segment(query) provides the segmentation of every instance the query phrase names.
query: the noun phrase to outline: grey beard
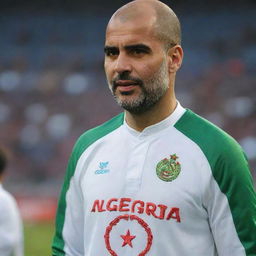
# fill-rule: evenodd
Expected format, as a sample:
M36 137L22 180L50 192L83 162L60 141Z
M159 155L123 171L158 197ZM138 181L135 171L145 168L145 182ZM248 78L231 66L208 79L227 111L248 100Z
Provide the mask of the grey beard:
M138 97L137 99L133 100L121 100L112 90L112 93L114 96L119 106L120 106L124 109L133 114L142 114L148 111L159 102L160 99L164 96L166 92L169 87L169 79L167 70L166 63L164 60L158 71L154 74L152 78L144 82L140 85L141 89L141 93ZM110 88L113 88L111 84Z
M135 100L134 101L124 100L120 100L118 97L114 96L119 106L120 106L124 109L133 114L138 114L136 115L142 114L148 111L154 106L156 105L156 104L164 94L166 92L161 88L157 88L154 90L147 90L146 91L144 87L141 87L142 91L141 95Z

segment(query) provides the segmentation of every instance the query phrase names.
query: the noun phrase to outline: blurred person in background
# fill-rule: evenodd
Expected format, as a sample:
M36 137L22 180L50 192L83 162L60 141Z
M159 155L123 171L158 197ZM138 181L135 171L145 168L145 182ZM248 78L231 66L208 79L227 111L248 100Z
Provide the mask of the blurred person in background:
M53 243L53 256L61 256L128 255L133 256L142 255L167 256L172 255L185 256L189 255L204 256L231 256L256 255L256 196L247 160L241 148L236 141L219 128L182 106L176 99L174 88L176 73L182 64L183 54L179 20L173 11L167 6L159 1L151 0L135 0L117 10L108 23L105 44L105 70L109 87L117 102L125 111L100 126L86 132L79 138L72 152L60 198L56 221L56 231Z
M23 256L23 227L21 218L17 204L15 199L9 192L4 189L2 184L7 164L7 159L6 154L3 149L0 148L0 256Z

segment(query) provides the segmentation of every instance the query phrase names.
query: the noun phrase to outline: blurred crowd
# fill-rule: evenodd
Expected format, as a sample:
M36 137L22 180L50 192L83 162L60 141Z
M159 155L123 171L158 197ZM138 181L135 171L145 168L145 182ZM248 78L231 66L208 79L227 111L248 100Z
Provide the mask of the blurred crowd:
M58 193L72 147L78 136L86 130L102 123L121 111L114 101L108 90L103 68L104 31L108 17L60 13L55 15L44 13L33 15L24 12L1 16L0 21L1 38L0 47L0 141L10 152L8 183L14 192L40 188L37 193ZM176 84L177 96L183 106L191 109L219 126L232 135L241 144L249 159L253 176L256 180L256 57L256 34L255 11L234 10L234 12L220 10L213 13L190 13L180 15L183 31L183 45L185 53L183 66L178 75Z

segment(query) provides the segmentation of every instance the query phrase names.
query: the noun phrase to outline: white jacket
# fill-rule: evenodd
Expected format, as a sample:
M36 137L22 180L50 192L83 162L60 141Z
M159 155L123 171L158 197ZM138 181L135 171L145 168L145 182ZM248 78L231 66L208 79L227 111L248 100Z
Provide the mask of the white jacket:
M13 196L9 192L5 190L0 183L0 256L23 256L23 230L22 223L19 211L15 200Z
M53 245L53 256L189 256L256 256L256 198L248 165L240 147L232 138L215 126L190 111L178 105L175 111L166 119L139 132L134 130L127 125L122 114L101 126L88 131L82 135L76 144L69 162L57 214L57 230Z

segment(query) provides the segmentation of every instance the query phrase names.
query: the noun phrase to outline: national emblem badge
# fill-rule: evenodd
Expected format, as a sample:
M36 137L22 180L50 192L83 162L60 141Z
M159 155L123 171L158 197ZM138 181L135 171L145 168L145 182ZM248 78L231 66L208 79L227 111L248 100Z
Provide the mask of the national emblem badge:
M159 162L158 163L156 167L156 173L159 178L164 181L168 182L172 181L178 177L180 173L181 169L181 166L179 162L177 161L178 157L176 154L172 154L174 155L170 155L169 159L167 158L165 158Z

